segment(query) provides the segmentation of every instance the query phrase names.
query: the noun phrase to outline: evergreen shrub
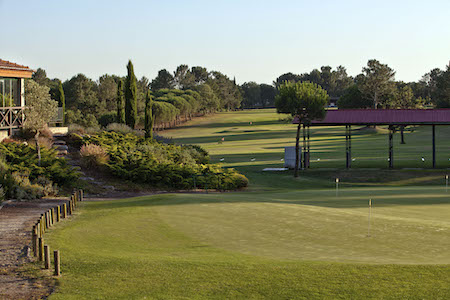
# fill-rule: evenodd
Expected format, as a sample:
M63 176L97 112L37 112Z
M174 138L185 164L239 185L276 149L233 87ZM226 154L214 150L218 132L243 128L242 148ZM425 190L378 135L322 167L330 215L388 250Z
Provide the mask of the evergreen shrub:
M85 144L94 144L100 146L109 156L109 160L105 165L110 172L117 177L139 183L146 183L158 188L187 189L198 188L221 189L230 190L242 188L248 185L248 179L233 169L226 169L214 164L209 164L209 156L205 150L197 146L179 146L171 144L164 144L132 134L125 134L114 132L104 132L96 135L83 137Z

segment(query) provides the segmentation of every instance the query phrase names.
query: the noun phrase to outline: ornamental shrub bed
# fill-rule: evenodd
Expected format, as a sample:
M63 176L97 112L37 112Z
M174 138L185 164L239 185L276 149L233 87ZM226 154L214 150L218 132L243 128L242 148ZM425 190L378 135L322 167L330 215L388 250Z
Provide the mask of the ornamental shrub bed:
M79 178L79 172L69 165L64 158L58 158L56 149L50 149L45 147L41 147L41 163L39 167L38 159L35 147L29 145L25 143L15 142L0 143L0 183L6 198L26 199L30 200L49 195L55 195L58 191L58 187L69 186Z
M214 164L209 164L209 157L207 152L199 146L182 146L160 143L154 140L149 140L133 134L126 134L114 132L103 132L99 134L82 138L85 144L94 144L102 147L109 156L109 160L103 164L112 174L118 177L138 183L146 183L158 188L186 189L201 188L232 190L248 186L248 179L233 169L226 169Z

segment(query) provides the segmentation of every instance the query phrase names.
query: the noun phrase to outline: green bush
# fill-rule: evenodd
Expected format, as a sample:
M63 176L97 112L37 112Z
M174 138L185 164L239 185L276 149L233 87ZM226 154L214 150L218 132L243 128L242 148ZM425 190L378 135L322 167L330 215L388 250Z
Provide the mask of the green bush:
M98 123L103 127L105 127L112 123L115 123L117 120L117 113L114 112L110 113L112 112L104 114L98 119Z
M106 126L106 131L112 131L125 134L129 133L133 133L133 129L125 124L119 123L111 123Z
M131 134L122 134L115 132L104 132L97 135L84 137L85 144L95 144L104 149L109 156L109 160L105 165L112 174L118 177L140 183L146 183L159 188L190 189L194 188L194 181L197 188L224 189L229 190L242 188L248 185L248 180L242 175L233 169L225 169L218 165L208 164L209 157L206 151L197 146L179 146L171 144L164 144Z
M67 144L77 149L80 149L84 143L83 138L83 137L76 133L69 133L67 136Z
M0 154L2 161L0 158L0 183L4 189L7 198L28 199L33 199L48 195L57 194L57 189L54 184L60 186L69 186L78 179L79 173L68 164L64 158L58 158L56 149L41 148L41 166L38 165L38 160L35 148L24 143L18 143L12 142L10 143L0 143Z
M108 154L105 151L102 147L94 144L86 144L88 145L83 145L80 150L81 162L83 166L89 169L104 165L108 162L109 158Z

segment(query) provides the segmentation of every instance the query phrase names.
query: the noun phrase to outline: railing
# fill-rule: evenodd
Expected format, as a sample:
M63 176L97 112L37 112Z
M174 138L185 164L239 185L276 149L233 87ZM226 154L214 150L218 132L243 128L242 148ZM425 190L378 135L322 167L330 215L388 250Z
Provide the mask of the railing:
M23 127L25 120L25 107L0 107L0 129L7 129L11 130ZM64 112L62 107L58 107L57 113L48 124L63 124L63 114Z
M64 115L64 111L62 107L59 107L58 106L56 115L50 120L49 124L51 125L62 124L64 119L63 117Z
M13 129L22 127L24 123L25 119L24 108L26 107L0 107L0 129Z

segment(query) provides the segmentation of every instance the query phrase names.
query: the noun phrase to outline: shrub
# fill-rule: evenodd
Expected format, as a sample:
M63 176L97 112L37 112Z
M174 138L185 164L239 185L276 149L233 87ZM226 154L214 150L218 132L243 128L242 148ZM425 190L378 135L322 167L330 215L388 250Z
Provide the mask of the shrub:
M29 140L34 139L35 133L31 130L28 128L21 128L19 131L14 134L14 137L21 140ZM41 130L40 131L39 136L45 138L49 139L53 139L53 133L47 126Z
M101 166L106 164L108 162L109 158L108 154L105 151L102 147L94 144L90 144L86 145L83 145L80 150L81 162L85 168L93 168L97 166Z
M86 134L96 134L100 132L101 131L99 126L89 126L91 127L87 127L85 128Z
M183 146L183 148L187 149L192 157L196 162L198 164L208 164L209 162L209 156L208 152L201 147L197 145L186 145L188 146Z
M83 126L76 124L70 124L68 127L68 133L70 134L75 133L73 134L84 135L86 133L85 128Z
M2 204L2 203L5 199L5 193L3 187L0 187L0 204Z
M39 145L48 149L51 149L53 145L53 139L50 139L46 137L39 137L38 140ZM34 145L35 141L34 140L30 140L29 139L28 144Z
M32 200L41 198L45 195L43 187L36 183L32 184L29 179L29 173L25 172L13 172L11 177L12 177L14 184L12 193L13 193L12 197L18 200Z
M117 123L111 123L106 126L106 130L110 132L112 131L115 132L125 134L129 133L133 133L133 129L125 124Z
M35 180L40 176L44 176L53 182L61 186L67 184L71 184L79 177L79 173L70 166L64 158L58 158L56 149L41 148L41 165L39 166L35 147L22 143L7 143L9 144L0 143L0 153L8 166L5 176L3 176L3 180L5 180L7 173L17 172L26 173L31 181Z
M88 136L83 137L86 144L97 144L109 155L109 161L104 165L113 175L133 182L150 184L155 187L161 188L190 189L194 187L194 180L196 187L216 189L238 189L248 185L248 180L233 169L225 169L218 165L202 163L208 160L207 152L200 147L169 145L150 140L131 134L123 134L115 132L102 132L100 135Z
M117 113L115 112L103 114L98 120L98 124L99 122L100 126L105 127L108 125L117 121Z
M73 133L69 133L67 137L67 144L75 148L80 149L83 144L83 136L82 138L79 134Z
M43 189L44 196L56 196L58 193L58 189L56 185L54 185L52 181L48 179L44 176L40 176L35 180L34 184L35 183L42 187Z

